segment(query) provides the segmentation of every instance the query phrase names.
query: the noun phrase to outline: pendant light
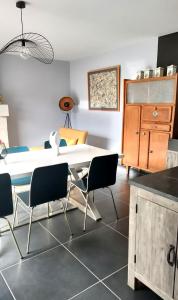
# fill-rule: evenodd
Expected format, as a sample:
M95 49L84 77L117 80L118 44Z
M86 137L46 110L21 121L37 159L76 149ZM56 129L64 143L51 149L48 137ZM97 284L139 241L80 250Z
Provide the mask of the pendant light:
M7 53L19 53L21 57L25 59L31 57L32 57L43 63L47 64L51 64L54 59L54 52L52 47L50 43L45 37L40 34L31 32L25 33L23 31L23 18L22 11L26 6L26 5L25 1L18 1L15 6L21 10L21 19L22 33L11 40L0 50L0 54Z

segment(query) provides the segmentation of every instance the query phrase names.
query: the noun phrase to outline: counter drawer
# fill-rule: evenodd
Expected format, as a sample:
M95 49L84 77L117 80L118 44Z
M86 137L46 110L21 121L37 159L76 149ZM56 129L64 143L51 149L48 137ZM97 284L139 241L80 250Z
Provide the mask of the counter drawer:
M146 123L142 123L141 127L142 129L153 130L164 131L169 132L170 130L171 125L170 127L170 125L162 124L158 124Z

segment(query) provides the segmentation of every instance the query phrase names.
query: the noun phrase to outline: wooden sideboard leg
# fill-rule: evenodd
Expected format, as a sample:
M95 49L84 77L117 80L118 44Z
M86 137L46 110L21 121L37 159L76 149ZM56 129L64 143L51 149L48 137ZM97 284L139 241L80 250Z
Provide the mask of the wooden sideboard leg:
M127 174L128 178L129 176L130 170L130 166L126 166Z

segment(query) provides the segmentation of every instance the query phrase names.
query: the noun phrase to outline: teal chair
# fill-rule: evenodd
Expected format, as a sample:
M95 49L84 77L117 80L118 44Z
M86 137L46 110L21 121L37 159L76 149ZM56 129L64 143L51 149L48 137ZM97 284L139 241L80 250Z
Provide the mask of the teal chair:
M23 176L25 177L21 177L16 179L11 179L11 183L14 188L17 186L20 186L29 185L31 181L31 176ZM7 149L3 151L6 151L6 154L11 154L16 153L25 152L29 151L29 148L26 146L18 146L14 147L6 148Z
M67 144L65 140L66 139L61 139L60 138L59 147L63 147L68 145ZM44 142L44 149L50 149L51 147L49 140L48 140Z

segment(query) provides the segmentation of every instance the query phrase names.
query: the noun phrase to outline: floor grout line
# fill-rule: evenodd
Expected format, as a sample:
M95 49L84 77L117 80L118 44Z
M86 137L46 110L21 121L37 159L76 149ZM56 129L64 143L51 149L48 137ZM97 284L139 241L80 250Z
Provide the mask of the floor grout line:
M18 262L14 264L9 266L2 269L1 269L0 273L5 271L13 267L24 263L28 261L41 255L51 251L62 246L60 243L59 245L57 245L51 248L46 250L34 255L29 257L27 256L23 258L23 259Z
M100 278L89 269L77 256L66 247L64 243L62 243L55 237L54 236L50 231L41 224L42 227L50 234L60 243L61 243L61 246L73 256L76 260L90 272L99 282Z
M66 247L64 243L61 243L55 236L55 239L59 242L60 242L64 249L70 253L77 261L93 275L97 280L98 281L94 284L90 286L84 290L68 299L69 300L73 299L84 292L97 284L101 283L102 284L118 299L120 300L122 299L103 282L103 280L105 280L107 278L120 271L127 266L128 265L126 265L112 273L105 277L101 279L88 268L75 254ZM53 234L45 227L41 224L42 227L53 236ZM93 231L89 232L92 233L92 232Z
M76 298L78 296L82 294L91 288L100 283L100 281L97 281L97 282L91 285L85 289L78 293L67 299L67 300L71 300Z
M85 289L76 294L66 300L70 300L74 299L74 298L88 290L94 286L100 283L103 283L104 280L115 274L119 272L128 266L128 264L118 269L117 270L110 274L105 277L104 277L95 283L91 285ZM119 299L121 299L120 297Z
M25 258L21 260L16 263L6 267L0 270L0 272L2 272L13 267L18 265L36 257L45 253L53 250L57 248L70 242L70 240L67 241L63 243L52 234L41 222L37 221L37 223L53 237L53 238L60 244L49 249L43 251L35 255L28 257L29 256L23 257ZM93 232L102 228L103 227L99 227L97 228L92 230L92 231L85 233L80 236L76 236L78 237L71 239L73 240L71 241L76 240ZM111 223L107 224L103 221L101 221L104 226L110 228L110 227L106 225L113 224L114 222L112 221ZM129 217L127 216L120 219L119 220L119 221L124 219ZM110 229L112 229L115 230L112 228Z
M114 295L117 299L121 300L121 298L113 291L102 281L101 280L101 284L102 284Z
M103 281L107 279L113 275L114 275L119 272L126 268L128 265L127 263L126 265L125 265L122 267L118 269L112 273L101 279L100 281Z
M109 228L115 232L119 234L128 240L128 237L123 234L119 231L115 229L111 226L107 224L104 225ZM103 221L103 223L104 223L104 222Z
M14 295L9 286L8 281L7 283L6 279L2 273L1 271L0 273L8 289L14 300L16 300L15 296Z

